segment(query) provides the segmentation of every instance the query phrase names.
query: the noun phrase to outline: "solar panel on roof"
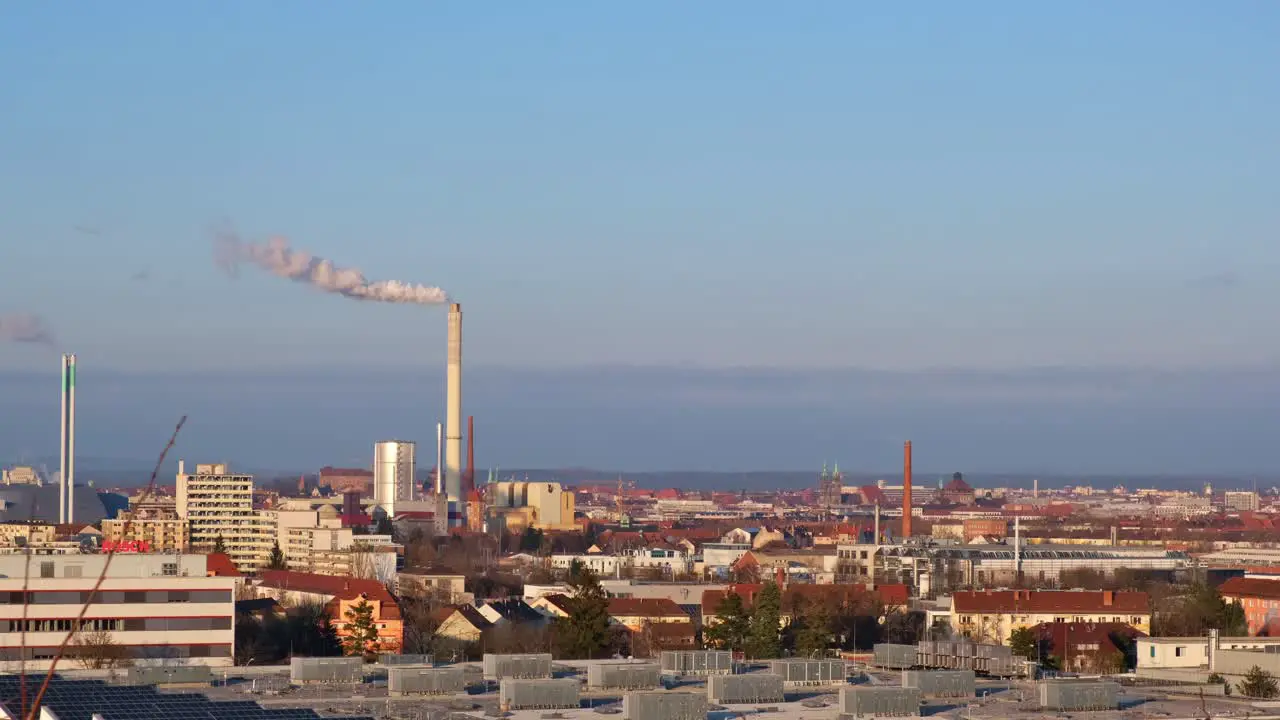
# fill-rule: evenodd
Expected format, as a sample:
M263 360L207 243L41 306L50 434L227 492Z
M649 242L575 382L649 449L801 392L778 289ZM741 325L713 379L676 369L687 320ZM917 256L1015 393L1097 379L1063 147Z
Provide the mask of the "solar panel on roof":
M197 693L159 693L153 686L113 686L97 680L70 680L55 675L44 697L43 705L58 715L61 720L90 720L95 712L108 720L318 720L321 716L308 708L265 708L252 701L217 701ZM0 676L0 702L16 714L20 700L21 676ZM32 698L44 679L44 675L27 675L27 698ZM370 717L346 717L347 720L374 720Z

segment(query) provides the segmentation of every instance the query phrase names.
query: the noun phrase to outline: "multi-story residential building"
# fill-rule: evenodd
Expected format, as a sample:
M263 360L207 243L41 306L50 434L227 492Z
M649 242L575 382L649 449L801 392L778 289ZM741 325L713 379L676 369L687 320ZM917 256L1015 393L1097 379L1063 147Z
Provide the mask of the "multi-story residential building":
M1014 630L1046 623L1124 623L1143 633L1149 633L1151 613L1149 598L1145 592L1064 590L979 590L953 592L950 619L952 631L980 642L1006 644Z
M124 543L145 543L148 550L156 552L186 552L188 548L188 522L178 516L176 510L173 506L163 509L144 508L133 511L122 511L116 519L103 519L102 524L103 542L118 545Z
M0 547L22 547L51 544L56 540L56 525L52 523L33 521L0 522Z
M424 568L412 568L397 574L397 592L402 596L430 596L445 604L455 604L471 602L473 595L465 591L465 576L443 567L426 567Z
M1166 498L1162 503L1154 507L1155 512L1158 516L1187 518L1213 513L1213 508L1210 497L1190 494Z
M1224 500L1223 504L1226 509L1240 512L1243 511L1257 511L1260 506L1259 496L1256 492L1248 491L1227 491L1223 494Z
M732 565L752 549L750 543L726 542L713 542L702 544L702 572L709 574L727 574Z
M25 485L42 486L43 482L35 469L28 466L18 466L10 469L0 470L0 484L7 485Z
M369 579L387 583L394 581L399 548L388 535L353 535L349 528L315 528L293 527L286 530L286 543L282 546L288 569L303 572Z
M260 573L254 589L260 597L271 597L286 606L312 602L323 604L340 638L348 635L349 612L357 605L368 603L372 609L372 619L378 630L379 650L383 652L397 652L403 643L404 633L403 621L398 604L383 582L371 580L286 571L269 570Z
M872 583L875 573L876 554L880 546L872 544L843 544L837 546L835 573L835 582L840 583Z
M209 551L221 542L227 554L240 571L253 571L267 563L276 537L276 521L271 513L255 510L253 504L254 484L252 475L230 473L226 464L197 464L195 473L185 474L183 461L179 461L176 494L177 515L188 522L189 544L193 549Z
M1218 589L1225 601L1239 604L1245 613L1249 636L1267 635L1274 636L1280 632L1280 580L1242 577L1234 577L1226 580Z
M30 557L15 554L0 556L0 595L7 601L0 604L0 667L13 672L25 646L26 670L46 668L69 632L76 631L72 639L72 656L112 649L112 657L222 666L232 665L235 577L210 576L206 555L123 554L119 555L85 554ZM107 574L87 610L84 606L104 568ZM77 667L74 658L64 666Z

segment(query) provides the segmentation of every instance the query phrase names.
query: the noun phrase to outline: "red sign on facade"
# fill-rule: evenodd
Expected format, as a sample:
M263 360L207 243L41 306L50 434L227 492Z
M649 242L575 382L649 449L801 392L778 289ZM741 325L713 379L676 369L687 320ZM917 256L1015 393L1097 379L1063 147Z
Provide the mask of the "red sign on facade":
M130 540L124 541L115 541L107 540L102 543L102 549L106 552L149 552L150 546L149 541L134 541Z

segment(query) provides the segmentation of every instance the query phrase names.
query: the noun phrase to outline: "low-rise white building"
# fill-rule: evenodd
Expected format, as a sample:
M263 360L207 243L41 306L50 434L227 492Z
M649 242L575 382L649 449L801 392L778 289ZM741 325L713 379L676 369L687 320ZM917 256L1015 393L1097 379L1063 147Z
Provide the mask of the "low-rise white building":
M162 661L173 664L231 665L234 639L234 593L238 578L210 576L206 555L128 554L73 554L31 557L16 554L0 556L0 607L0 670L15 671L24 654L27 670L46 669L69 633L74 633L71 646L84 654L109 645L120 657L135 661ZM106 575L98 592L90 598L93 588L105 567ZM63 660L60 666L76 668L77 660Z

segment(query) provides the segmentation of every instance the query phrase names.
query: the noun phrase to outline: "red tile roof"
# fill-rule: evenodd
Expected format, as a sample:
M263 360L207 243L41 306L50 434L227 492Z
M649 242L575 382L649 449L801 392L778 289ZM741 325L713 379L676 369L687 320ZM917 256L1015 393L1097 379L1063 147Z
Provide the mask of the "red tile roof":
M1219 588L1219 593L1225 597L1238 598L1244 597L1266 599L1280 599L1280 581L1272 579L1257 578L1234 577L1227 579Z
M1038 590L982 590L978 591L957 591L953 593L953 608L956 613L990 614L1005 613L1052 613L1059 612L1104 613L1113 611L1127 613L1150 613L1149 595L1144 592L1126 591Z
M384 614L390 610L389 606L397 608L395 617L399 618L397 602L384 585L374 580L289 571L275 570L266 570L259 574L259 585L265 587L327 596L342 600L353 600L362 595L371 600L381 602Z
M206 557L206 568L208 576L231 577L240 577L243 575L236 567L229 556L223 553L209 553Z
M616 617L688 617L688 613L682 610L675 602L668 598L610 598L608 608L609 614Z

